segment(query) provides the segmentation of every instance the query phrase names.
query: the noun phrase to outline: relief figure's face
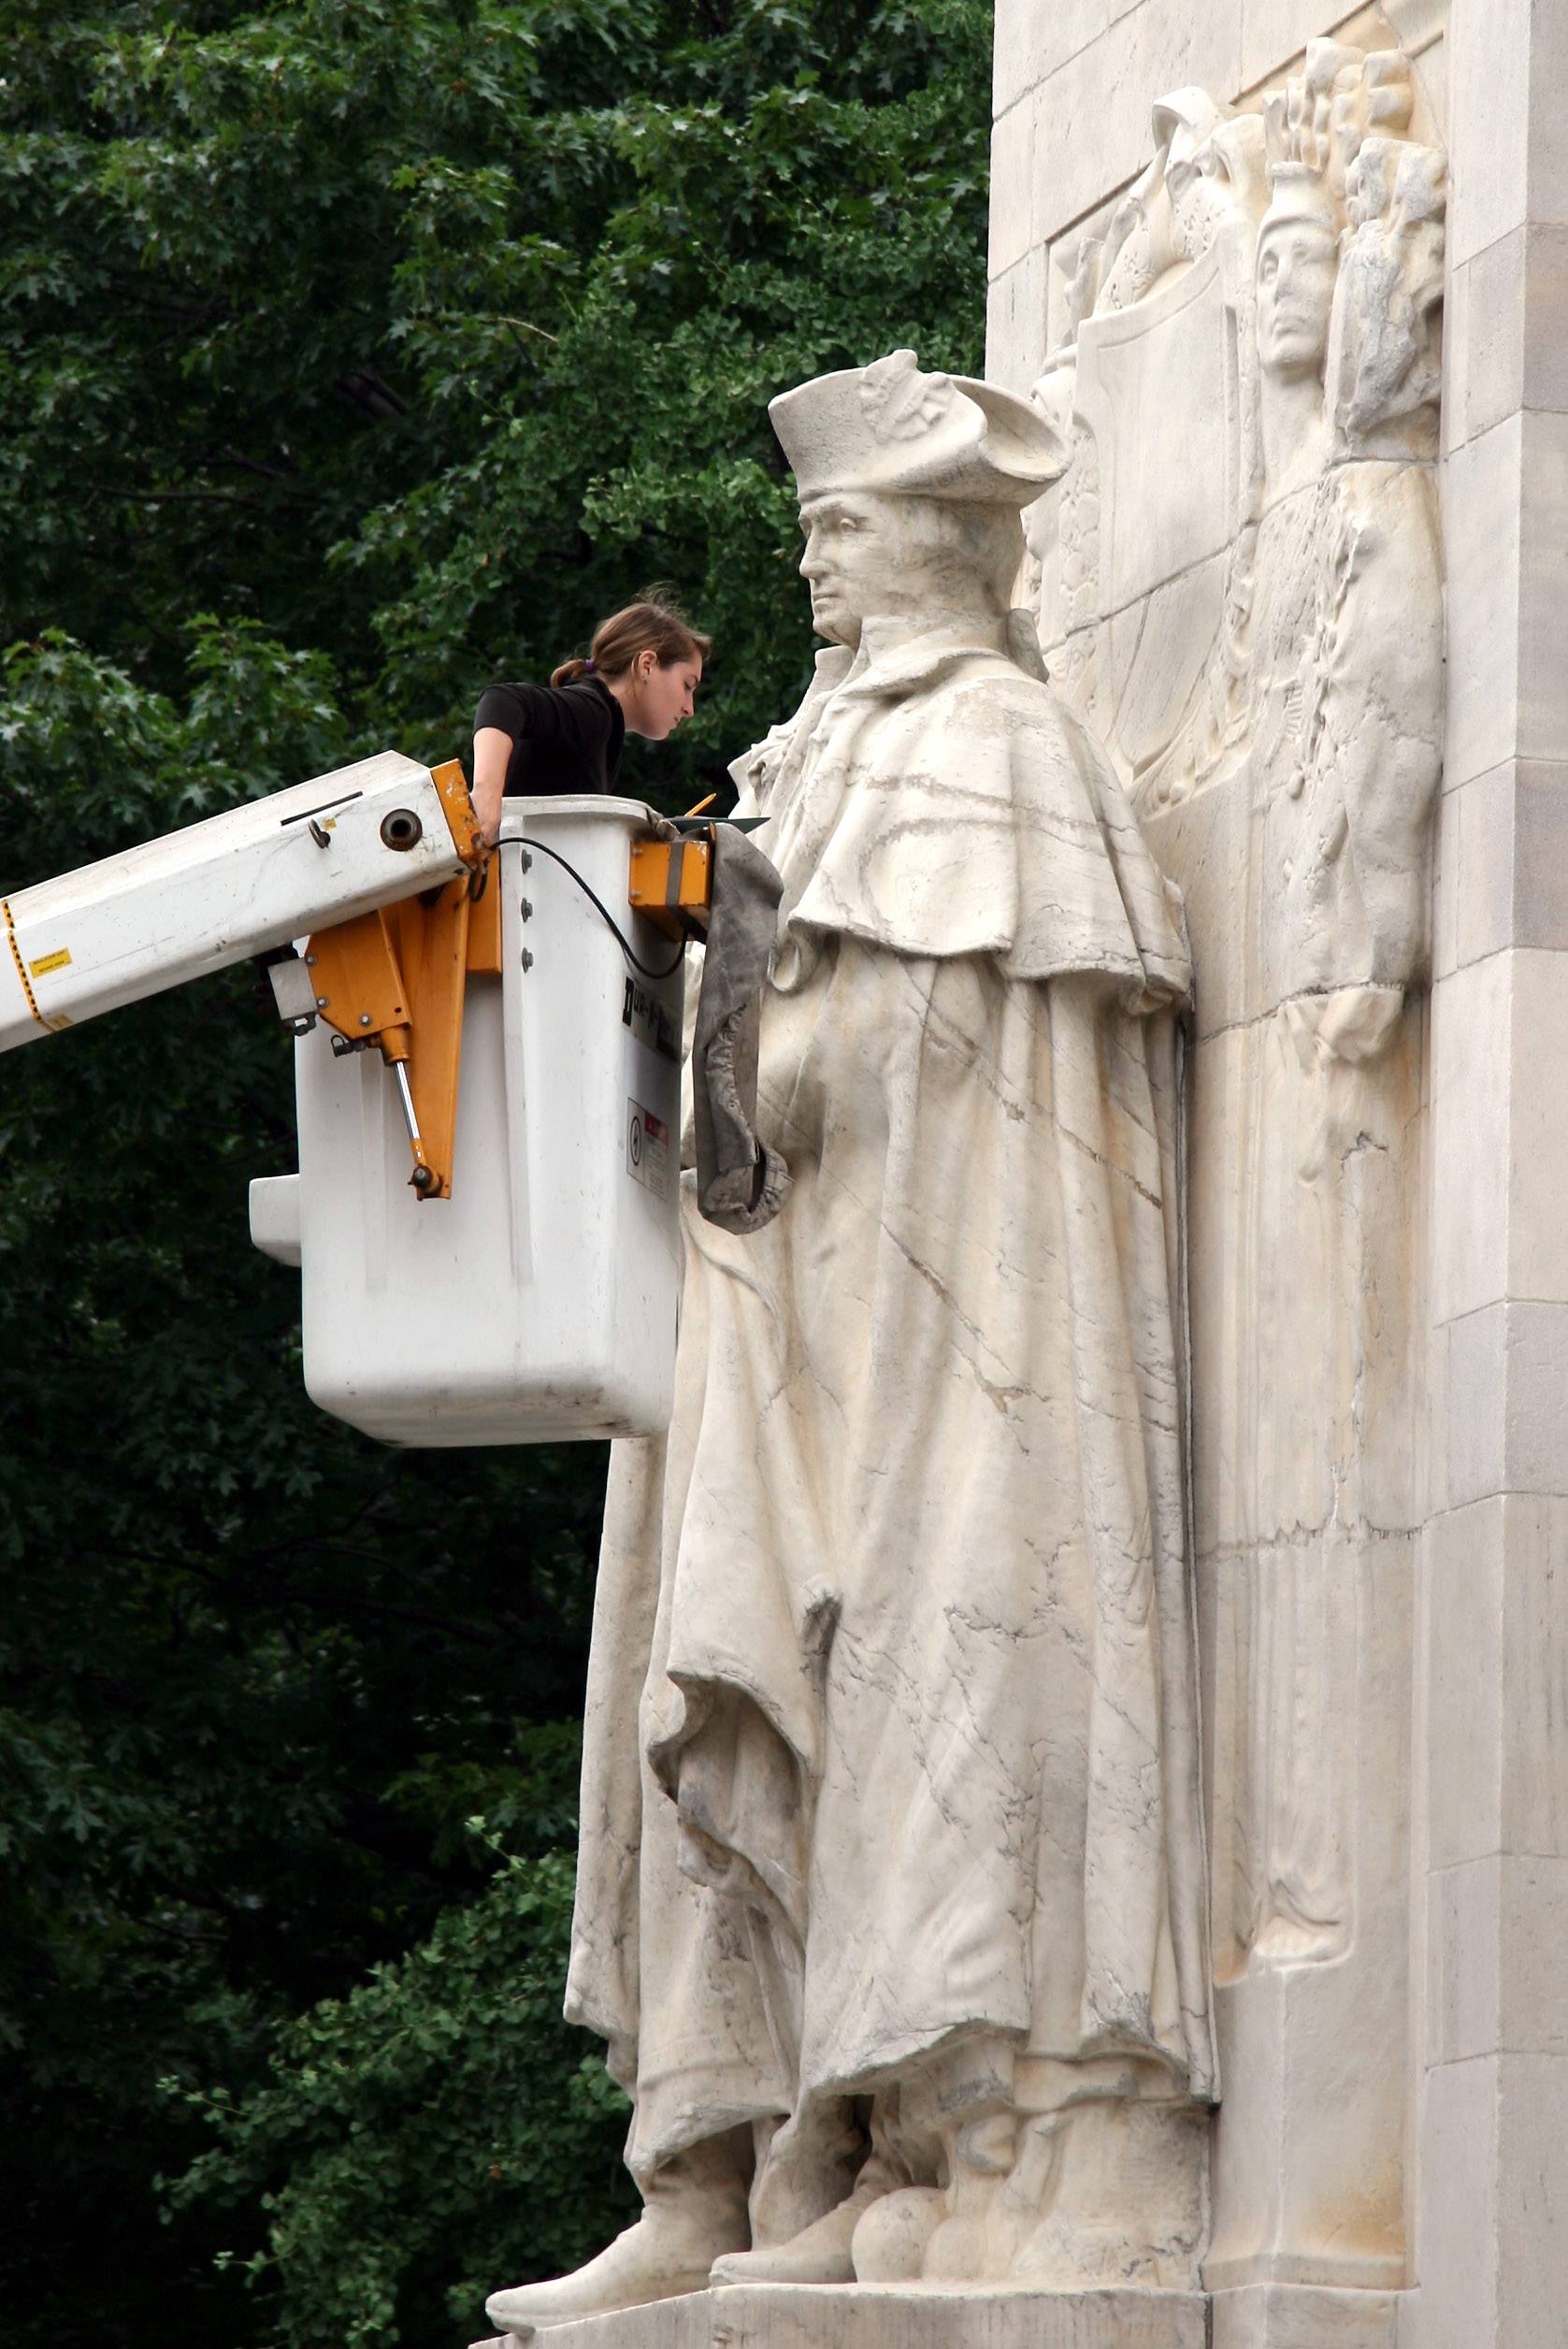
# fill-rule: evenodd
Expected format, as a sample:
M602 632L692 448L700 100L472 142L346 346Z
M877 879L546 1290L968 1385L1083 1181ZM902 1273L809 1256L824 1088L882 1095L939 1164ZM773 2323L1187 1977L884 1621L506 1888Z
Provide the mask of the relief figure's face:
M1338 238L1328 225L1311 221L1287 221L1265 230L1259 250L1257 282L1259 354L1265 369L1286 379L1320 375L1326 356L1338 262Z

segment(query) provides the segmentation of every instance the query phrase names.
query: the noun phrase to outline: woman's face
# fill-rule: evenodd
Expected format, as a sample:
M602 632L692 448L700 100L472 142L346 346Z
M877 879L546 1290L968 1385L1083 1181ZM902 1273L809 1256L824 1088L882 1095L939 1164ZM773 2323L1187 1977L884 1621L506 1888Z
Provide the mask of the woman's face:
M640 656L632 670L628 690L622 697L627 729L647 740L666 740L681 723L694 715L695 694L702 676L702 661L696 654L661 666L653 655Z

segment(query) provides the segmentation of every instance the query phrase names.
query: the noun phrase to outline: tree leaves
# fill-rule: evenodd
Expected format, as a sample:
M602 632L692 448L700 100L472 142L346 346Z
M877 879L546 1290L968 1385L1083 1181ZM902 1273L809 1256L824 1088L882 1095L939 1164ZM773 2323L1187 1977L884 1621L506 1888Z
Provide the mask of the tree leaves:
M653 572L677 577L718 642L706 722L648 767L676 794L715 779L739 741L770 721L806 670L806 609L788 571L788 499L766 422L766 398L792 380L914 339L933 366L974 366L981 316L988 13L976 0L916 0L895 8L743 6L717 16L659 0L365 7L316 0L210 26L129 6L94 38L23 9L18 68L4 97L17 126L0 148L0 449L27 447L31 480L4 483L50 513L44 561L24 562L0 600L3 634L61 626L167 686L193 599L331 653L354 718L429 730L452 748L489 675L541 672ZM737 551L712 533L714 472L746 455L777 487L767 528ZM23 126L36 91L53 93L55 142ZM88 103L61 100L63 59L88 79ZM664 483L656 516L641 507L650 471Z
M628 746L626 787L683 806L796 700L812 656L792 495L766 404L793 382L910 343L928 366L973 372L981 359L990 12L984 0L0 0L0 489L9 524L0 616L0 889L22 886L390 743L429 759L464 748L478 689L496 676L541 676L649 578L674 579L716 645L695 720L669 747ZM19 2349L100 2331L133 2349L199 2334L295 2349L366 2338L468 2341L481 2291L577 2258L612 2232L627 2192L614 2155L625 2118L590 2047L559 2022L579 1707L603 1463L597 1449L394 1455L314 1414L300 1391L296 1288L246 1245L245 1184L295 1163L288 1050L250 972L148 1002L0 1064L0 1542L10 1603L0 1627L0 2043L8 2047L0 2227ZM158 2229L151 2179L186 2181Z
M294 2349L371 2349L371 2343L471 2334L488 2291L575 2266L599 2247L606 2230L635 2216L636 2198L617 2164L627 2108L597 2060L568 2040L557 2022L572 1903L572 1860L559 1851L532 1860L506 1853L487 1838L503 1865L482 1898L442 1915L430 1938L399 1962L378 1967L345 2000L325 2002L279 2034L266 2083L237 2103L168 2082L166 2092L199 2114L219 2141L174 2188L174 2198L243 2210L267 2180L268 2247L245 2258L244 2272ZM462 2243L465 2266L454 2278L449 2266L453 2243Z

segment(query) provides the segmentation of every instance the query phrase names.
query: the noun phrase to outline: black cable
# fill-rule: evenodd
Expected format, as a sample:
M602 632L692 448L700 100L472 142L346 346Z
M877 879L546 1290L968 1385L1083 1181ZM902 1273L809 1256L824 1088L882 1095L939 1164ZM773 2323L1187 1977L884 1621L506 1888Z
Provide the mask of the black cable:
M546 843L527 836L512 835L496 843L496 847L515 844L545 853L564 869L588 899L616 939L627 962L641 975L654 980L662 980L673 974L683 959L685 941L680 943L673 959L663 970L656 970L641 962L611 914L591 886L570 862Z

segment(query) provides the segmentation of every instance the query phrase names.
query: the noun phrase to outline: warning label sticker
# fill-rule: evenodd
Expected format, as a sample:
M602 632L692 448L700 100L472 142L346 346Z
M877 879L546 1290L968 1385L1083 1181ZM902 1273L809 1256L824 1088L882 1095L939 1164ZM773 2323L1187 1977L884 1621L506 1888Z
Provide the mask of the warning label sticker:
M628 1174L660 1197L669 1197L673 1174L670 1127L636 1100L627 1100L626 1160Z
M71 965L72 958L69 948L61 948L31 961L30 970L32 976L36 978Z

